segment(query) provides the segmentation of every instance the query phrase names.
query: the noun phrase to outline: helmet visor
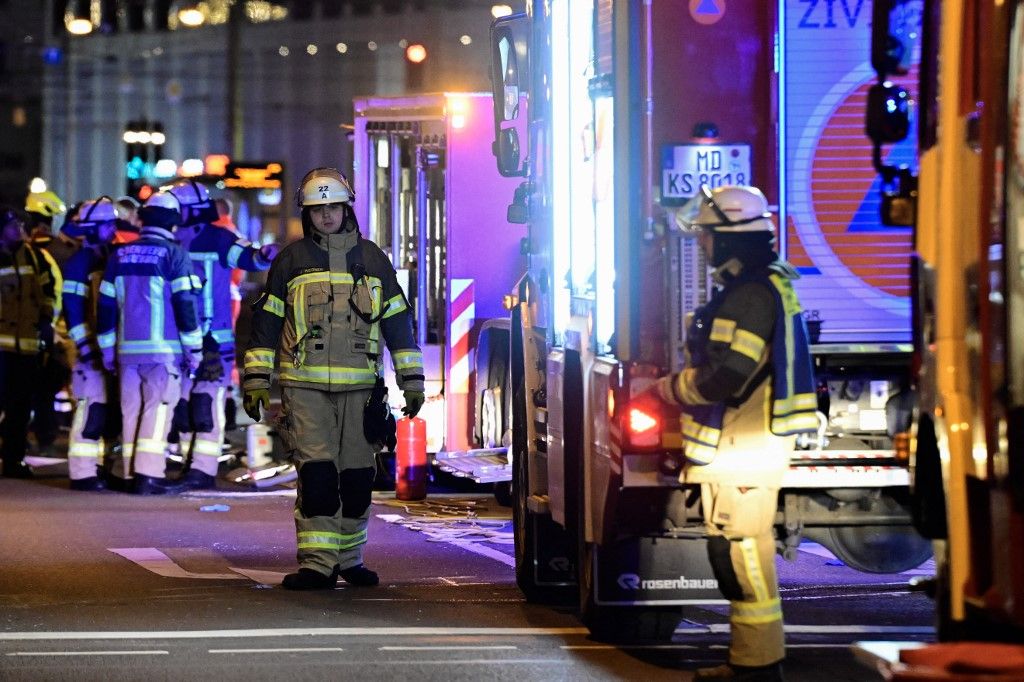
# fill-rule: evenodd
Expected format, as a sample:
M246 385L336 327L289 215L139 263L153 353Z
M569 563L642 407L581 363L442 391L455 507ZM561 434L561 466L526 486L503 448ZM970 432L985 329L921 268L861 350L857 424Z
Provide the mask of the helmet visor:
M733 223L715 200L709 187L702 184L696 194L679 209L675 212L675 224L681 236L694 238L705 228L712 228L717 225L728 225ZM718 219L718 223L710 223L705 220L700 220L702 214L706 217L709 211Z

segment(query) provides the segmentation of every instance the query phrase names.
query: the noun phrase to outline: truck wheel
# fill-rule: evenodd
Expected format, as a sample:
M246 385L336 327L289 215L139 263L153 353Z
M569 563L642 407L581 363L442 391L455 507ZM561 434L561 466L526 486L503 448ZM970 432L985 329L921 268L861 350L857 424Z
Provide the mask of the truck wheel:
M919 566L932 556L931 542L921 537L910 525L904 526L846 526L830 528L823 542L833 553L849 567L868 573L898 573Z
M604 606L595 603L596 588L593 573L594 559L594 544L581 542L577 573L579 585L581 621L590 631L593 640L615 644L655 643L670 641L681 619L680 609L675 607Z

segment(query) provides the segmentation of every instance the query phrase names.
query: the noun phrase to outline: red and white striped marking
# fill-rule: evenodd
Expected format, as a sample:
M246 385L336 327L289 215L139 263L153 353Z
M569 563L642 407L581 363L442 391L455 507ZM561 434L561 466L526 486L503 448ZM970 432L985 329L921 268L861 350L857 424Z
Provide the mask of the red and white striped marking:
M475 317L474 281L470 279L453 279L450 284L450 348L451 354L449 384L449 389L453 394L469 394L470 376L472 370L470 362L470 335Z

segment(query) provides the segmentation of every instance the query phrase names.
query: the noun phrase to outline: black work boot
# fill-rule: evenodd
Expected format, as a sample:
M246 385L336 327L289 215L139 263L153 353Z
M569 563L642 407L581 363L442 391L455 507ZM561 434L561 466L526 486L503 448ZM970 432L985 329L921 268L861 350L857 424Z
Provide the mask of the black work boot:
M212 489L216 488L216 477L195 469L190 469L187 473L175 482L183 486L185 490L193 490Z
M361 564L339 571L336 566L336 570L342 579L347 583L354 586L361 587L375 586L379 584L379 578L377 573L369 569Z
M337 567L329 576L313 569L302 567L295 573L286 574L281 584L285 589L294 590L310 590L335 589L337 582Z
M749 682L784 682L781 661L769 665L752 667L733 664L725 664L711 668L702 668L697 670L693 680L706 680L725 679Z
M176 494L186 490L185 486L177 482L173 482L169 481L165 478L158 478L139 474L134 475L134 487L133 492L138 495L161 495Z
M106 490L107 486L103 479L95 476L79 479L71 479L69 485L70 489L78 491L101 491Z
M33 472L30 466L23 461L19 460L3 460L3 467L2 476L8 478L28 479L33 477Z

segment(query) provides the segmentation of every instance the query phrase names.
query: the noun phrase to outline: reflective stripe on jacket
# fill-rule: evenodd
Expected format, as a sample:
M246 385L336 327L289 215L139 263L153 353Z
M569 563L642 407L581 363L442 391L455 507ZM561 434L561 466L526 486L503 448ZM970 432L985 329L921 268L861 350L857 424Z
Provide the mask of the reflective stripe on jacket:
M817 402L807 334L801 308L789 280L795 275L788 264L777 261L764 272L741 273L731 278L709 303L696 312L687 334L687 348L690 360L672 383L673 395L683 407L681 422L684 450L688 461L698 465L707 465L715 459L723 433L723 423L727 410L759 397L771 403L760 411L770 417L756 429L780 436L817 431ZM762 394L754 392L770 376L771 390Z
M226 228L208 224L178 229L175 235L183 247L187 250L197 276L202 284L199 294L198 308L201 324L219 344L222 352L233 351L235 342L232 312L232 270L236 268L248 271L262 271L270 268L270 263L262 259L258 248Z
M46 252L25 242L20 242L12 252L0 251L0 351L30 355L40 353L40 328L45 325L52 325L60 312L62 279L55 262Z
M267 388L276 358L282 385L338 391L366 388L375 382L383 342L391 353L400 389L423 391L423 357L414 337L411 313L392 266L385 255L373 242L362 240L355 231L324 236L316 233L287 246L273 262L265 290L255 304L250 343L245 355L245 388ZM365 273L357 282L351 273L351 265L360 259L359 248ZM353 311L350 301L359 309Z
M74 253L64 264L63 298L63 312L69 336L82 356L94 354L98 360L99 348L96 336L99 289L109 251L108 247L97 248L83 247Z
M99 346L106 360L112 358L115 348L121 364L179 362L182 351L198 351L202 345L202 336L195 304L196 292L200 287L187 254L174 240L170 231L148 226L143 228L140 239L118 247L109 258L100 287L99 311L97 329Z

